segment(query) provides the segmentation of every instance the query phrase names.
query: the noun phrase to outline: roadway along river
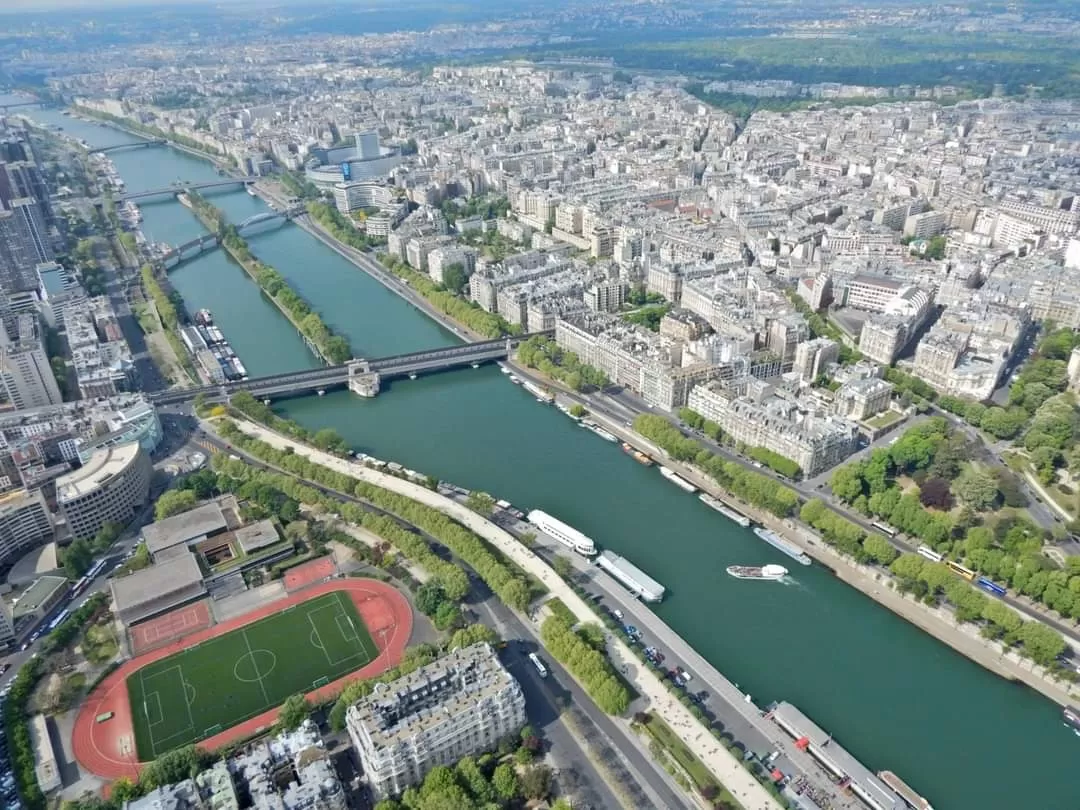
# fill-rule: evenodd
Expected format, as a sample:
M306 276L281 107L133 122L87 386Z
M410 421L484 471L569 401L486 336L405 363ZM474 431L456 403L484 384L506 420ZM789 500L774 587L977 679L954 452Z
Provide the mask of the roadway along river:
M670 589L658 613L709 660L763 704L776 699L795 703L873 770L893 769L942 810L965 808L1074 808L1080 791L1074 771L1080 740L1061 725L1059 708L1025 688L997 678L833 578L824 568L798 566L604 441L580 429L554 408L543 406L491 367L395 383L375 400L361 400L343 392L282 403L281 411L311 428L334 427L355 447L470 488L484 489L523 508L538 507L550 511L641 566ZM448 344L455 338L294 225L252 237L252 250L285 274L333 327L349 337L358 356L374 357ZM253 375L297 369L316 363L293 332L236 265L217 253L188 262L175 272L175 284L192 308L209 307ZM131 190L214 176L214 170L199 160L169 149L118 152L113 159ZM200 231L192 215L175 202L143 206L148 237L177 244ZM728 564L785 563L795 573L791 585L733 580L723 572ZM121 142L127 135L48 112L34 114L94 144ZM215 198L235 222L263 208L262 203L239 191Z

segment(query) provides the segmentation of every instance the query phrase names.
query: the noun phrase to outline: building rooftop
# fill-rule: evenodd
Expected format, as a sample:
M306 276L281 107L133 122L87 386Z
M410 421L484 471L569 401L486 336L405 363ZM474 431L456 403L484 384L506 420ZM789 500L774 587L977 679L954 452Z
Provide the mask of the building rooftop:
M390 683L376 685L375 690L350 708L350 719L366 728L375 748L390 747L438 726L451 716L476 707L478 703L509 688L520 688L486 642L455 650L446 656Z
M194 554L187 553L111 581L111 590L117 612L135 614L127 619L137 618L156 602L168 604L174 596L183 595L184 591L192 590L202 582L202 573Z
M207 535L226 530L228 525L220 504L214 501L196 507L187 511L143 527L142 536L152 556L176 546L189 544Z
M66 587L68 580L62 576L43 576L37 580L13 602L13 614L16 618L33 612L39 609L59 588Z
M62 503L71 501L90 493L127 469L140 451L140 445L136 442L129 443L96 450L83 466L64 475L56 480L57 498Z
M280 539L275 526L271 520L262 520L255 523L235 529L234 536L245 554L249 554L260 549L277 543Z

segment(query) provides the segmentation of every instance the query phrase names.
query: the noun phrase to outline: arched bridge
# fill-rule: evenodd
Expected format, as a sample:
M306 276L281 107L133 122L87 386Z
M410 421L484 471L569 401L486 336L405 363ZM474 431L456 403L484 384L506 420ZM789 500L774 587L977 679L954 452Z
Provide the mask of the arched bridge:
M128 192L117 198L122 201L144 199L163 196L176 196L190 190L200 190L230 187L242 187L253 183L260 179L258 176L246 176L237 178L225 178L217 180L198 182L181 182L172 184L168 186L140 191Z
M232 394L245 391L260 399L307 394L347 386L350 375L350 367L360 363L386 380L461 367L475 363L484 363L506 358L518 344L533 335L523 335L395 356L326 367L321 369L293 372L216 385L185 389L177 389L151 393L149 397L153 403L160 406L181 404L192 401L200 394L208 400L225 400ZM550 331L536 334L551 335Z
M171 269L183 261L196 257L219 246L217 234L205 234L175 247L157 258L167 269ZM244 236L264 224L280 225L306 212L302 205L282 211L265 212L248 217L237 226L238 235Z
M28 101L4 103L5 104L0 104L0 109L5 113L13 109L31 107L46 107L43 102L36 100L28 100Z
M96 147L88 150L89 154L98 153L104 154L117 151L148 148L167 145L167 140L163 139L152 139L126 143L115 144L102 147Z

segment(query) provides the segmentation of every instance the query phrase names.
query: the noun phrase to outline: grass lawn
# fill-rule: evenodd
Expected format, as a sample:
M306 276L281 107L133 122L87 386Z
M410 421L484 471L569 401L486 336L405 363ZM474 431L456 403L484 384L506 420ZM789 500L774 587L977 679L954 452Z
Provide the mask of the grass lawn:
M708 785L715 785L719 792L716 798L725 801L734 807L740 807L738 803L711 772L689 749L663 720L652 713L648 723L643 726L651 737L656 740L689 775L698 790Z
M894 411L886 411L875 416L865 420L865 424L876 430L883 428L901 421L906 417L902 414Z
M168 750L201 740L282 704L289 695L309 691L361 667L375 658L378 650L349 597L336 591L295 606L152 663L133 673L127 680L137 751L141 761L153 760Z

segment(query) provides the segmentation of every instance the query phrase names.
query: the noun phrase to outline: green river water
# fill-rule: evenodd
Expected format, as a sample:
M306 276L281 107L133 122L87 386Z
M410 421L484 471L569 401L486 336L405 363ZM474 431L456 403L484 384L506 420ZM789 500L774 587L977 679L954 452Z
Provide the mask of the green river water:
M282 402L281 412L311 428L334 427L356 448L470 488L483 489L522 508L544 508L636 563L668 588L669 595L656 611L720 670L752 694L759 706L778 699L795 703L871 769L893 769L941 810L967 808L1080 809L1080 780L1072 770L1080 761L1080 740L1060 723L1060 709L1032 691L994 676L835 579L824 568L794 566L794 583L786 587L732 580L723 573L727 564L787 563L786 558L623 453L509 383L496 367L483 367L395 383L372 401L343 392ZM249 238L253 251L284 274L333 328L350 338L356 356L376 357L450 344L454 336L297 227L288 225ZM218 251L178 267L172 280L191 310L208 307L253 376L317 365L292 328L236 265ZM216 177L210 164L171 149L119 151L112 158L130 190ZM150 239L178 244L203 230L192 214L176 202L144 204L144 230ZM56 110L33 115L93 144L124 142L129 135L62 116ZM262 202L239 191L213 196L234 222L266 209Z

